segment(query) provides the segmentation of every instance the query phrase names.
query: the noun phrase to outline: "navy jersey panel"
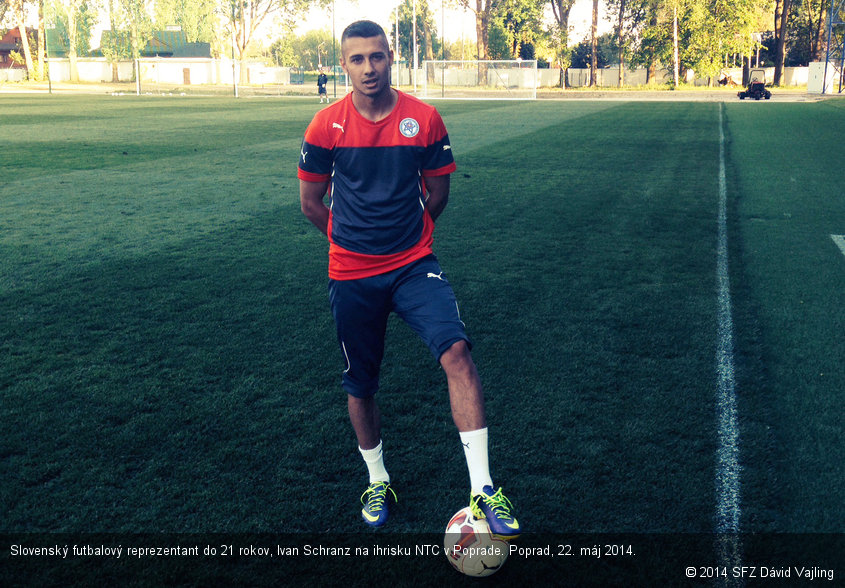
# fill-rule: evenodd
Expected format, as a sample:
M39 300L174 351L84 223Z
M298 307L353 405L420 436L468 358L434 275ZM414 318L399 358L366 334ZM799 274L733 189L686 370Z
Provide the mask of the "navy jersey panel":
M419 147L383 147L379 148L337 148L335 154L335 171L332 181L331 207L332 217L332 241L347 250L373 255L384 255L408 249L418 242L422 234L424 203L419 168L424 149Z
M438 172L441 170L448 169L450 165L454 165L454 160L448 135L447 133L426 148L423 158L423 168L422 175L432 175L431 172Z
M312 144L303 139L300 152L300 161L298 171L299 177L304 180L316 182L329 180L331 176L333 153L331 149Z

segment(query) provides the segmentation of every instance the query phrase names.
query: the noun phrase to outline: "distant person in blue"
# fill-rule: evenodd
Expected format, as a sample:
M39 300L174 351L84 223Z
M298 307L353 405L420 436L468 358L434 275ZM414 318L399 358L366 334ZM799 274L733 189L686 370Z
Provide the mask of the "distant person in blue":
M329 103L326 87L327 86L328 78L324 70L321 69L317 79L318 91L320 98L320 103L323 103L324 98L326 103Z

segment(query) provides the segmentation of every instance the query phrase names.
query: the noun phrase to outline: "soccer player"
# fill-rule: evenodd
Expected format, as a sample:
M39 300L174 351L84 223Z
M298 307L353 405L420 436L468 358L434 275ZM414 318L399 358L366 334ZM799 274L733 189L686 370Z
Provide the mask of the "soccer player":
M302 213L329 238L329 296L345 367L342 378L350 419L369 474L369 485L361 498L363 520L376 528L387 522L390 500L397 500L383 458L379 410L376 401L388 314L395 312L421 337L445 371L452 415L464 448L471 484L470 500L476 516L486 518L493 532L508 539L521 533L511 502L492 483L488 462L488 436L482 389L455 297L431 248L434 222L446 207L450 188L450 175L456 168L444 122L434 108L390 86L390 68L394 59L382 27L369 21L357 21L345 29L341 39L341 63L352 84L353 92L317 113L304 134L298 169ZM323 201L328 194L330 206Z
M329 100L327 96L327 84L328 78L324 71L321 68L317 81L318 89L318 93L320 97L320 103L322 103L325 98L326 103L329 103Z

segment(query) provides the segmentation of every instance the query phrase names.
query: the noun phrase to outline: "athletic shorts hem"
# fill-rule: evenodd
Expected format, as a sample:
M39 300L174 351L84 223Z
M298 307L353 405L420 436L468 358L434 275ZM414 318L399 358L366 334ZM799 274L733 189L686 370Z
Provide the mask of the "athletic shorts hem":
M461 341L465 341L467 345L468 349L472 350L472 343L468 336L462 335L446 340L446 342L431 349L432 353L439 364L443 354L451 348L455 344Z

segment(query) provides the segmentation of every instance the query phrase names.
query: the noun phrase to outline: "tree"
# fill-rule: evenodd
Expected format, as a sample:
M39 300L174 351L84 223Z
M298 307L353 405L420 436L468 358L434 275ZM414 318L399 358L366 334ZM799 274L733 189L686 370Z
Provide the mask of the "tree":
M332 35L330 30L310 30L302 36L296 36L292 34L285 35L282 39L277 40L270 46L270 53L273 60L277 65L294 66L314 70L331 62Z
M47 66L46 57L46 47L45 4L45 0L39 0L38 5L38 19L37 56L36 77L39 81L45 79Z
M256 32L261 25L272 15L283 19L291 19L303 14L316 1L324 3L324 0L231 0L217 7L224 11L222 17L227 21L227 27L231 33L235 50L241 63L240 74L240 83L245 84L247 80L246 58Z
M776 51L773 85L779 86L781 82L782 78L785 56L785 51L786 39L790 14L791 0L777 0L776 4L775 15Z
M680 82L680 54L679 31L679 22L678 17L679 7L679 3L676 1L672 3L672 48L673 54L672 58L673 70L673 79L674 87L677 88Z
M680 73L692 70L700 77L709 78L711 85L723 67L723 57L734 45L733 37L737 34L736 21L736 14L728 9L730 2L740 4L746 0L689 0L677 3L677 33L674 40L677 53L675 72L676 84L679 83Z
M508 59L513 59L512 48L513 38L509 31L506 29L502 19L498 17L494 17L489 25L488 36L488 57L495 60Z
M639 49L632 55L632 64L648 66L648 81L654 80L658 63L672 69L673 75L673 83L676 87L679 83L682 68L681 41L687 0L647 0L642 27L638 33L640 40Z
M452 42L444 39L443 41L446 59L455 60L474 60L478 58L476 53L476 45L472 42L463 38Z
M660 30L658 26L660 11L659 6L660 0L645 0L644 10L645 14L642 27L638 32L639 40L639 46L632 56L632 65L644 65L646 69L646 84L652 82L656 77L657 66L659 62L661 39Z
M399 5L398 16L398 31L399 37L398 44L395 38L396 32L396 12L391 13L393 25L389 33L398 55L403 55L409 69L408 84L413 83L411 76L411 68L417 66L425 60L432 60L443 53L442 40L437 37L437 28L434 16L430 9L427 1L413 0L405 0ZM426 74L431 82L435 70L431 68L426 68ZM394 81L399 84L399 79Z
M69 63L69 80L75 82L79 80L77 60L80 52L84 54L88 52L87 45L90 41L90 34L96 20L95 11L87 0L55 0L52 4L53 18L57 32L66 46Z
M547 0L504 0L498 9L496 19L504 30L508 39L509 47L508 56L501 58L525 58L523 48L535 45L542 31L543 19L543 9Z
M597 60L598 51L597 36L598 14L599 0L593 0L591 31L591 51L590 74L590 81L589 86L594 88L597 84L597 69L598 65Z
M399 6L398 16L399 20L399 45L393 37L393 47L399 49L399 54L405 56L409 67L413 67L414 61L414 49L416 44L416 63L420 63L425 59L434 60L434 55L439 54L441 48L434 16L426 1L416 0L416 7L413 0L404 0ZM395 37L396 12L391 13L393 25L388 36ZM416 15L416 23L413 19Z
M119 3L118 5L115 0L107 0L107 16L110 25L110 29L108 33L102 35L100 49L107 61L111 65L112 75L112 82L119 82L119 76L118 64L120 60L130 55L129 46L124 35L117 35Z
M616 51L614 35L611 33L607 33L597 36L595 58L598 69L602 69L610 64ZM590 69L593 58L592 40L588 38L572 48L571 55L571 67L578 69Z
M435 52L434 48L434 44L436 28L435 28L433 15L430 15L431 22L430 24L426 23L423 27L423 46L425 59L430 61L434 59ZM427 12L429 7L427 2L423 2L421 5Z
M673 84L676 88L680 83L681 78L688 68L694 69L695 58L691 40L700 18L695 18L696 7L701 5L707 0L649 0L646 6L645 24L640 34L641 38L640 49L633 61L640 64L647 64L651 72L656 71L656 64L660 63L671 68Z
M829 5L826 0L806 0L802 4L804 16L806 21L806 36L808 44L809 54L807 62L821 60L824 49L825 41L825 24L827 21L827 12Z
M272 63L278 66L301 67L301 54L295 48L296 39L288 35L274 41L270 46L269 51Z
M785 65L798 66L804 66L813 61L819 61L823 59L824 48L826 40L826 33L827 11L829 4L829 0L803 0L797 3L793 3L793 15L790 19L788 30L788 36L790 40L790 46L785 57Z
M752 56L761 46L759 31L765 30L768 19L763 17L769 5L769 0L737 0L725 3L723 20L727 23L726 34L723 40L726 60L732 55L741 55L743 68L743 83L747 80L747 72L750 66Z
M6 10L11 11L12 17L12 21L19 30L20 34L23 54L28 78L32 79L36 75L28 36L25 22L26 18L26 0L7 0L6 5Z
M759 45L753 33L760 31L760 17L766 10L767 0L645 0L643 15L639 18L643 30L639 31L640 45L632 60L635 63L648 65L651 71L657 63L672 64L674 85L679 84L682 77L691 70L701 77L709 77L712 84L724 66L726 57L732 55L749 56Z
M475 18L477 41L477 48L478 58L482 60L490 59L489 48L489 36L490 24L503 0L458 0L459 5L471 11L475 14Z
M618 77L618 85L621 89L624 84L624 26L626 11L629 5L629 0L616 0L617 22L616 28L617 42L619 48L618 53L618 62L619 66Z
M631 42L645 17L647 5L645 0L607 0L608 6L616 21L615 30L619 70L618 84L620 88L624 86L624 76L625 64Z
M569 25L569 15L576 0L550 0L551 7L555 22L552 35L558 66L561 70L560 79L561 88L566 88L566 71L569 67L571 62L571 54L568 47Z
M217 5L217 0L156 0L155 7L155 21L160 27L166 25L178 25L185 36L186 42L197 43L213 43L217 34L215 12Z
M153 30L153 22L144 0L117 0L126 27L128 31L128 52L133 60L133 66L136 81L140 79L140 75L138 59L150 38ZM118 34L113 28L112 34Z

